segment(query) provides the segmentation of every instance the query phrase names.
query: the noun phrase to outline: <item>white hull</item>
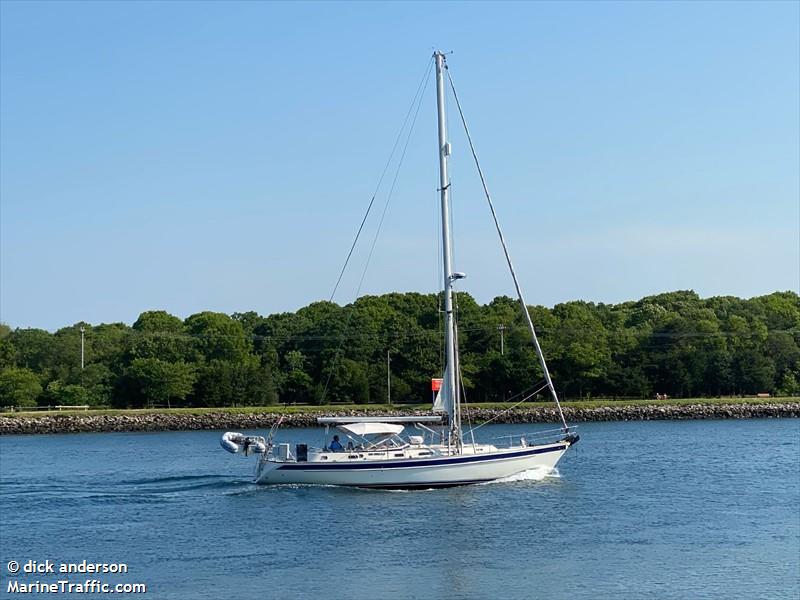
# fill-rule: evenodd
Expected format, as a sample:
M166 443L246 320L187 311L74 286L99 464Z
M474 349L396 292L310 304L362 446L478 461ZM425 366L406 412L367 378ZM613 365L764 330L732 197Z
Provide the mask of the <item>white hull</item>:
M367 461L355 463L341 462L282 462L263 458L257 462L255 482L262 484L313 484L402 489L445 487L490 481L533 469L552 471L570 444L567 440L556 443L539 446L509 448L485 454L427 458L405 459L394 461Z

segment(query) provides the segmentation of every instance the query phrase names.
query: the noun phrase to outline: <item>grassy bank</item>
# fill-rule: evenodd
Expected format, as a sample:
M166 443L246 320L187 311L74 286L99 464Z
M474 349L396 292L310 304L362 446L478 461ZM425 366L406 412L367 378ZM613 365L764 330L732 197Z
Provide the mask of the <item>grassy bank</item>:
M412 405L408 404L392 405L381 404L295 405L286 407L282 405L261 407L160 408L148 409L120 409L102 408L86 410L66 410L11 412L0 412L0 417L7 417L80 416L152 415L171 414L178 415L237 414L332 414L348 411L365 411L376 412L398 410L403 411L410 410L429 411L430 403ZM700 398L657 400L642 399L632 400L614 400L606 399L562 402L562 406L578 409L587 409L608 407L639 406L737 405L788 404L800 402L800 397L764 398L748 398ZM513 403L469 403L468 407L484 409L506 409L512 407ZM518 405L517 409L555 408L554 402L528 402Z

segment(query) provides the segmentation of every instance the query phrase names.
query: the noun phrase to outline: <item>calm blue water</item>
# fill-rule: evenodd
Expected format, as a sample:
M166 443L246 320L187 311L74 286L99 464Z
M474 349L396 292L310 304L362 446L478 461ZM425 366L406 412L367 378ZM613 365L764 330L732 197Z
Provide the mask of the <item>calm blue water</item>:
M128 576L91 576L105 581L145 582L149 590L142 598L329 598L352 600L388 594L396 598L697 599L800 598L800 420L745 420L582 424L582 440L560 463L560 477L421 492L393 492L314 487L259 487L248 483L253 462L221 451L218 432L0 437L0 598L8 597L7 561L45 560L128 563ZM482 439L511 432L532 430L532 426L489 426L480 430ZM319 438L319 430L284 430L283 439ZM52 576L18 576L19 581L56 581Z

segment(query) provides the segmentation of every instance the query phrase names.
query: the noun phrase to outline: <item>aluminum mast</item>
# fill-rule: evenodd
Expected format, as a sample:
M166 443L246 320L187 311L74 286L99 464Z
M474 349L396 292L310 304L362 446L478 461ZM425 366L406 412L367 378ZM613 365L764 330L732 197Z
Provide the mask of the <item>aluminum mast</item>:
M453 283L455 279L452 268L449 199L448 157L450 153L450 145L447 139L445 108L445 93L444 82L445 56L441 51L436 51L434 55L436 67L436 79L439 153L442 232L444 286L446 367L444 376L448 379L447 384L452 397L444 399L450 421L451 441L459 452L461 447L460 397L459 393L454 328L453 297Z

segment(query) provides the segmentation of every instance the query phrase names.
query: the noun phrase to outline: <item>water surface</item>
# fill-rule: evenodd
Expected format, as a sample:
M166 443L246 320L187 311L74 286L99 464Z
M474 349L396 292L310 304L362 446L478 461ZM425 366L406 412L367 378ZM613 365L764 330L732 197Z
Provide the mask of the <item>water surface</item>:
M6 598L6 562L31 560L127 562L128 576L98 576L107 581L146 582L149 598L333 598L348 600L387 594L399 598L681 599L744 598L798 599L800 592L800 419L774 420L597 423L581 425L582 441L562 459L557 476L538 481L529 478L443 490L396 492L308 486L265 487L251 484L252 461L221 451L218 432L187 432L0 437L0 598ZM480 439L536 428L535 426L487 426L478 431ZM319 440L320 430L281 430L281 440ZM55 581L52 576L17 576L18 581Z

